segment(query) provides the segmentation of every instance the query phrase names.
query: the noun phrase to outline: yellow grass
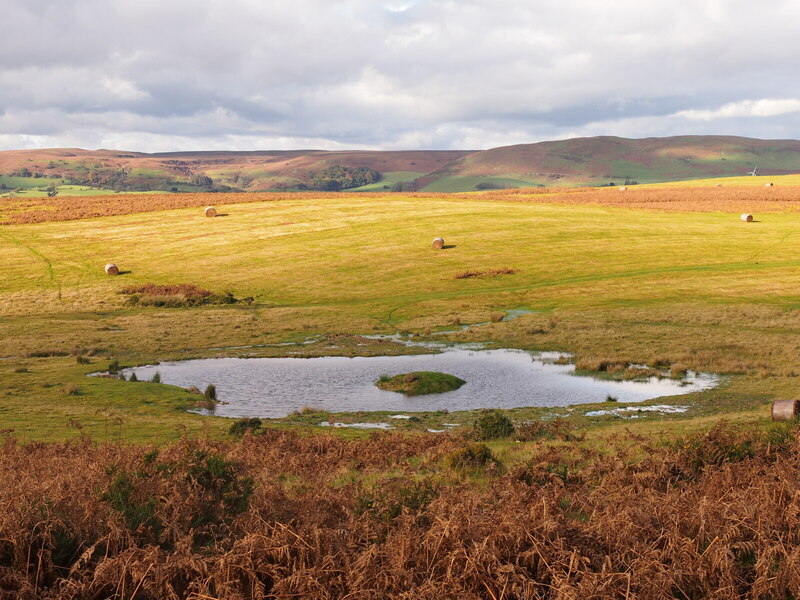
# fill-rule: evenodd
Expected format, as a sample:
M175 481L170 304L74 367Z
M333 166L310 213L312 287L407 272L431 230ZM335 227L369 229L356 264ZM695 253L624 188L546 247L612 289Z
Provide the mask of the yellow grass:
M8 422L34 436L44 420L32 416L46 410L53 414L47 436L69 435L69 418L85 421L97 433L105 421L91 411L137 406L146 398L153 416L135 435L172 434L181 423L197 427L202 420L166 406L183 407L188 399L165 385L132 387L113 381L84 383L83 374L116 357L128 364L187 357L287 352L261 346L322 335L436 331L452 324L485 322L504 310L525 306L535 312L510 322L498 322L450 337L457 340L487 340L514 347L571 351L588 360L610 359L639 362L664 355L671 364L735 375L719 393L696 401L719 411L765 407L770 397L794 394L800 366L797 339L800 328L797 270L800 265L800 215L796 211L800 188L759 189L756 223L739 222L740 204L748 201L747 188L636 189L621 194L613 190L530 195L519 193L454 196L303 196L276 201L223 204L225 216L208 220L197 207L56 222L0 226L0 248L4 264L0 288L0 358L1 383ZM251 305L162 308L128 306L122 287L151 284L192 284L214 292L254 298ZM361 348L356 342L293 348L310 354L398 351L391 347ZM78 366L72 358L26 358L33 352L83 353L95 348L92 366ZM442 234L453 247L437 252L430 249L430 239ZM102 270L110 260L129 273L111 279ZM672 210L643 210L611 205L624 201L649 208L667 206ZM58 390L76 381L81 393L64 397ZM462 273L492 273L502 268L504 276L458 278ZM13 373L30 363L31 374Z

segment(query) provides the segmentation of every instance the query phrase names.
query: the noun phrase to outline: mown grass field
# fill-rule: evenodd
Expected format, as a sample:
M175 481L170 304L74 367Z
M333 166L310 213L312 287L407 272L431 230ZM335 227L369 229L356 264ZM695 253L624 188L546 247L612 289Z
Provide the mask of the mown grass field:
M749 186L762 187L771 182L776 185L785 186L796 186L800 185L800 175L795 174L793 175L760 175L752 176L746 175L731 177L725 177L679 181L664 183L644 185L639 187L672 188L677 187L718 186Z
M572 352L582 361L622 360L636 363L659 362L730 375L719 389L692 397L698 419L716 415L765 416L771 398L796 395L800 370L800 295L796 289L800 263L800 214L790 198L798 188L779 187L783 200L748 224L738 220L747 195L741 188L714 188L711 204L700 189L685 191L680 207L695 198L694 210L647 210L598 205L597 198L616 204L641 197L647 190L592 192L592 203L567 204L585 194L414 196L306 195L273 201L224 204L219 218L208 219L195 207L57 222L0 226L3 268L0 280L0 376L2 425L26 439L55 439L74 436L80 427L96 436L172 437L185 430L226 429L230 422L185 413L193 399L183 391L166 386L84 377L87 372L105 368L113 357L126 365L200 356L286 354L287 348L236 347L297 341L320 335L347 334L293 350L313 355L400 352L402 348L383 343L363 348L346 335L407 332L423 335L452 325L486 322L492 313L526 306L532 314L447 336L452 341L485 341L524 349ZM254 298L250 304L180 308L131 307L119 292L124 285L193 283L215 292ZM465 271L488 271L510 267L514 274L457 279ZM107 202L157 202L157 196L127 196ZM110 278L102 272L106 262L116 262L125 274ZM443 236L449 248L436 252L429 246L434 236ZM667 427L682 428L689 422L672 416ZM90 365L78 365L76 355L89 356ZM77 392L64 392L68 383L77 386ZM539 413L519 411L519 419Z
M460 192L476 190L479 184L490 184L498 188L511 187L535 187L542 184L542 181L528 179L528 180L506 175L508 176L447 176L438 179L424 187L423 191L433 193L441 193ZM555 185L552 181L548 184Z

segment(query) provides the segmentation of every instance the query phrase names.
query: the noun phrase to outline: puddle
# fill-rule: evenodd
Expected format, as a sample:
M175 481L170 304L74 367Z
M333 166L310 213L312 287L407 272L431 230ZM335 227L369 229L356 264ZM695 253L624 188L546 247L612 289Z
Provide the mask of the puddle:
M369 422L359 423L350 423L334 422L332 427L339 428L371 429L388 430L392 428L391 424L383 422L367 423ZM321 421L318 426L325 427L330 427L331 423L328 421Z
M170 362L124 370L125 375L135 372L139 380L149 381L157 371L163 383L187 388L193 386L203 390L209 383L216 386L219 399L228 403L216 407L214 414L232 418L251 417L280 418L308 406L331 412L390 411L403 416L413 412L446 410L456 411L486 408L549 407L601 402L610 395L622 402L638 402L658 397L685 394L714 387L718 379L713 375L690 373L685 381L661 380L613 382L574 375L574 365L552 364L562 353L555 352L536 354L511 349L473 350L460 347L443 347L441 353L396 356L288 358L221 358ZM468 381L461 388L447 393L410 397L378 389L374 384L382 374L393 375L413 371L439 371L454 375Z
M589 417L613 415L625 418L636 418L640 415L632 413L645 413L678 414L688 412L689 406L659 405L650 405L652 406L630 407L622 407L618 408L593 411L589 411L584 415Z

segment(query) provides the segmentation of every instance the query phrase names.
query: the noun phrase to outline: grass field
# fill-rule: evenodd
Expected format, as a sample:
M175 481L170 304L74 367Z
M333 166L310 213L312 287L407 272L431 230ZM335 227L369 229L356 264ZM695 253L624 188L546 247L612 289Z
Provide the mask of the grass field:
M222 217L207 220L196 207L58 222L6 225L0 227L0 244L4 265L0 288L0 358L3 423L25 438L55 439L76 434L78 424L95 435L123 434L130 439L177 435L182 427L224 429L229 422L185 413L193 400L186 392L168 386L83 377L117 357L125 365L198 356L286 353L286 348L218 349L298 341L325 334L348 334L303 348L307 354L402 352L388 343L362 348L346 335L406 331L419 334L447 328L457 320L464 324L488 321L491 313L523 306L534 312L519 318L449 335L452 341L489 341L512 347L571 351L585 364L601 361L659 362L730 375L720 389L688 398L698 406L695 417L729 413L765 415L770 398L796 395L800 363L800 296L796 290L800 259L800 215L790 198L800 190L783 185L760 194L780 193L782 199L748 225L737 218L747 193L738 188L680 192L678 210L621 209L620 202L672 196L668 189L555 194L525 195L410 196L312 195L238 204L228 195ZM118 292L124 286L147 283L165 284L192 283L212 291L254 298L253 304L180 308L131 307ZM513 269L514 273L495 277L458 279L459 272ZM127 205L163 201L156 195L102 199ZM104 263L115 261L126 274L113 278L103 275ZM438 252L430 249L430 239L441 234L451 248ZM88 356L89 365L77 364L76 355ZM613 206L597 205L605 197Z
M721 177L717 178L688 180L664 183L644 185L637 186L644 188L674 188L717 186L749 186L762 187L769 183L772 183L777 186L796 186L800 185L800 174L788 175L764 176L761 175L751 176Z
M433 193L446 193L471 191L476 190L478 185L489 183L500 188L506 187L513 188L518 188L535 187L542 184L538 181L525 180L509 176L493 176L489 177L473 176L447 176L438 179L424 187L422 191Z
M394 184L402 182L412 182L416 179L423 176L424 173L416 171L394 171L382 173L382 178L380 181L350 190L351 191L383 191L391 188Z
M149 194L158 192L144 192L116 191L103 188L97 188L81 185L61 185L54 183L59 197L76 197L105 196L112 194ZM35 187L20 188L15 190L8 190L0 194L0 198L48 198L47 186L50 184L42 184ZM32 181L47 181L42 179ZM53 180L57 182L60 180Z
M461 194L215 194L219 218L203 217L208 194L165 194L0 200L0 436L0 596L26 600L72 598L200 599L233 598L565 598L788 598L800 595L796 561L800 458L796 424L767 424L771 400L797 397L800 373L800 186L759 187L738 185L559 191L538 190ZM405 346L360 335L397 333L419 339L434 339L573 353L578 371L602 377L621 377L639 365L676 371L691 369L721 374L718 389L645 403L689 405L687 414L639 414L635 420L586 412L620 407L614 402L557 409L519 408L499 413L425 412L384 434L320 427L320 423L386 420L390 413L327 414L310 407L288 417L256 425L240 439L228 432L233 420L188 413L204 396L164 384L86 376L119 363L121 367L196 356L375 355L409 352ZM175 289L205 299L230 293L246 303L158 306ZM123 275L105 276L105 263L116 262ZM434 236L445 237L445 250L430 248ZM738 218L745 209L757 215L751 224ZM424 433L458 423L452 433ZM517 318L499 321L496 315L513 310Z

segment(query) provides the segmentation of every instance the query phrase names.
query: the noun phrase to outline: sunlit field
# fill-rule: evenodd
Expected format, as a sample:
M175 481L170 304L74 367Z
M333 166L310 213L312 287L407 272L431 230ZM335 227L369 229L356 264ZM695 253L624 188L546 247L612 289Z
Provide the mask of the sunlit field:
M512 190L457 195L319 194L168 194L0 200L0 413L3 438L0 549L3 590L18 598L381 598L613 598L732 598L757 592L766 598L800 594L794 561L798 455L793 424L768 424L771 400L796 397L800 363L800 209L800 188L776 181L774 186L706 185L531 192ZM709 372L721 376L718 388L644 403L686 405L686 413L593 414L620 407L616 401L558 409L532 407L496 412L421 411L384 434L325 425L383 420L391 413L326 414L312 405L280 420L236 421L187 411L210 406L207 396L157 382L86 376L123 367L196 357L378 355L423 351L379 336L397 335L414 341L479 342L495 347L558 351L585 376L623 379L649 373ZM213 202L220 216L207 219L203 208ZM120 275L105 275L106 263L117 264ZM446 244L440 251L430 245L440 235Z
M213 195L222 216L205 219L202 208L210 196L153 195L104 198L108 211L149 210L114 216L1 226L0 243L4 265L0 288L0 350L6 426L27 439L74 437L76 425L103 436L111 429L130 439L177 435L183 428L226 428L226 421L186 414L192 399L176 387L83 377L116 359L125 366L167 359L227 355L394 353L408 351L391 344L358 345L351 336L403 332L425 336L453 325L487 322L494 313L522 307L532 312L519 318L448 335L448 339L492 342L501 346L575 353L575 360L587 367L606 361L671 365L729 375L719 389L696 399L701 412L765 414L771 397L793 395L800 366L797 337L800 300L796 290L800 255L798 187L777 186L772 188L717 187L576 191L561 193L495 193L452 196L343 195L304 196ZM131 305L122 288L146 284L192 284L245 301L230 305L164 307ZM328 335L336 339L293 349L263 346ZM107 262L115 262L124 274L109 278L102 269ZM8 203L0 205L3 216L28 218ZM434 236L443 236L448 247L438 252L429 246ZM162 211L164 199L193 206ZM743 223L739 213L750 206L756 221ZM92 206L95 198L70 200ZM479 276L457 278L467 271Z

